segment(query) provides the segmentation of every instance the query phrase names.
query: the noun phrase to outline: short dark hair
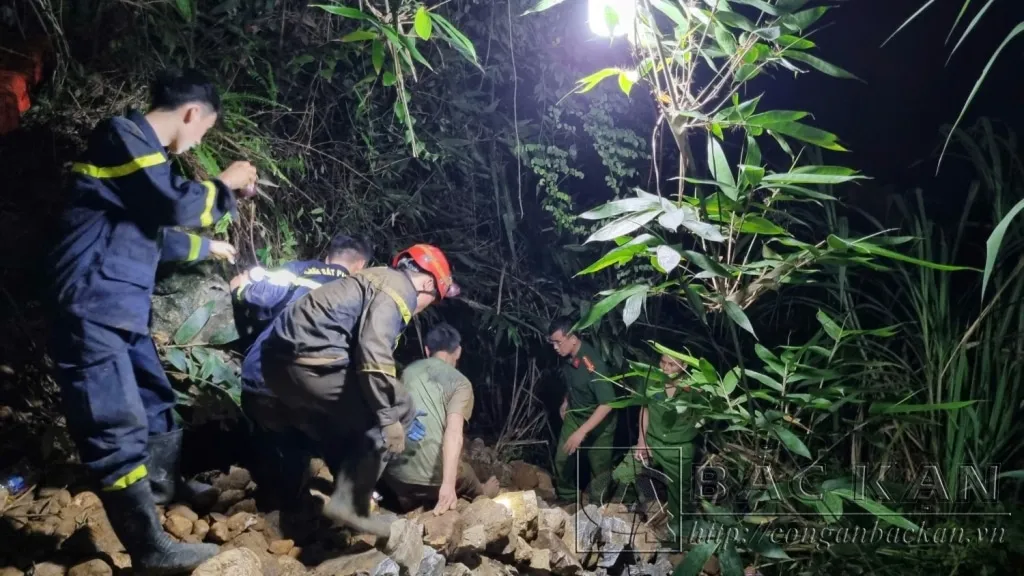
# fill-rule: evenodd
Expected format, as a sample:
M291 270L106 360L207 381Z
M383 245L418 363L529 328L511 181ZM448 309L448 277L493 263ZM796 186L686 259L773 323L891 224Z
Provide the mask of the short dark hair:
M328 258L339 258L343 257L348 253L354 253L368 262L372 260L373 254L372 248L368 242L361 238L356 238L340 234L334 237L331 242L328 251Z
M572 319L567 316L563 316L553 320L549 325L548 334L549 336L560 331L567 336L572 333L572 328L575 324Z
M221 106L220 98L216 88L205 75L195 69L177 70L171 69L159 73L151 85L150 106L152 110L173 110L190 103L199 103L209 107L214 113L219 113Z
M425 344L432 355L441 352L454 353L459 347L461 343L461 338L460 334L454 327L447 323L443 322L432 327L427 334L425 340Z

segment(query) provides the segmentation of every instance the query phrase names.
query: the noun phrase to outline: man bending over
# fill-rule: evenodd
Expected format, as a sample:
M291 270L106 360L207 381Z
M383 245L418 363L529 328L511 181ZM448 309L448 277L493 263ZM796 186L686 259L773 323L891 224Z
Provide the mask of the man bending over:
M471 383L456 367L462 352L459 332L446 322L433 327L426 336L425 347L429 357L410 364L402 374L402 381L418 409L427 414L421 418L426 431L421 441L408 443L405 454L388 464L384 474L385 483L396 495L399 506L406 510L422 506L434 506L434 514L441 514L455 507L459 497L471 499L481 495L492 497L497 494L499 487L498 480L492 476L485 484L481 483L471 466L461 460L464 424L471 417L474 401L474 395Z

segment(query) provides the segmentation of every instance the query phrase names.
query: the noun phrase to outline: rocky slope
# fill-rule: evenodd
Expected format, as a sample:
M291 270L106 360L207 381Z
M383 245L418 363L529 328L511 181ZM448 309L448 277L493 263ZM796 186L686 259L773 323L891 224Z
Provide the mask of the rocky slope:
M282 518L278 511L260 512L253 497L256 487L247 470L235 467L209 478L221 494L210 510L196 510L179 503L160 510L166 532L182 542L210 542L220 545L222 552L192 573L199 576L295 576L402 575L433 576L545 574L568 576L591 574L627 574L668 576L679 558L655 554L656 541L645 523L621 505L588 505L579 511L547 505L553 497L550 477L541 469L523 462L499 463L479 441L469 444L467 454L480 474L496 474L508 488L493 499L479 498L472 502L460 501L457 509L440 516L418 510L403 516L393 515L391 537L384 543L371 536L353 534L325 525L317 511L326 496L312 489L304 512L293 518ZM0 551L0 576L97 576L130 573L130 561L110 527L97 496L91 492L49 487L27 491L15 498L0 494L3 530L0 539L16 545ZM314 463L312 484L331 480L321 462ZM713 561L705 569L710 574L718 573Z

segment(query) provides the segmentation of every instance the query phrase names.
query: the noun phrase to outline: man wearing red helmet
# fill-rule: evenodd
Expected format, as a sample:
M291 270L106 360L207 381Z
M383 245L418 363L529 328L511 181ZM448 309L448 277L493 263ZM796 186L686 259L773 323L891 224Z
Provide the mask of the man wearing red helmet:
M291 427L314 441L334 474L335 489L323 512L328 518L359 531L388 537L389 524L369 518L370 498L389 456L403 452L406 436L416 416L414 404L398 378L393 353L399 337L411 319L439 299L456 297L461 290L453 281L449 263L438 247L419 243L397 254L389 267L373 267L326 284L302 297L277 317L262 348L264 381L282 403L275 422L260 422L269 428Z

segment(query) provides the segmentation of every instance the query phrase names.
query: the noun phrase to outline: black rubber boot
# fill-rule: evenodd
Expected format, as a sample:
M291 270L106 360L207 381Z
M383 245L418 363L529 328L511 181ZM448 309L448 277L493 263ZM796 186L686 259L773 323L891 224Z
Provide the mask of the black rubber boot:
M368 450L356 455L346 454L336 466L334 477L335 488L330 500L324 507L323 514L332 521L359 532L387 538L390 534L390 522L380 516L370 517L370 503L375 485L381 474L386 463L381 453L376 450Z
M175 500L186 502L200 508L208 508L214 504L218 496L217 492L212 486L193 480L185 481L181 476L179 470L183 433L180 428L167 433L150 436L148 442L150 461L147 467L155 503L159 505L165 505Z
M187 573L218 553L218 547L211 544L181 544L174 541L162 528L157 516L150 482L139 481L122 490L100 492L100 497L111 526L131 558L134 574L165 575Z

